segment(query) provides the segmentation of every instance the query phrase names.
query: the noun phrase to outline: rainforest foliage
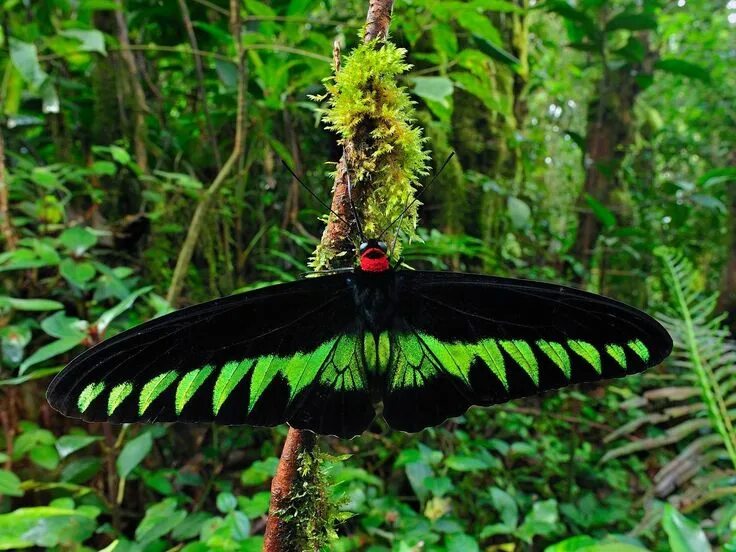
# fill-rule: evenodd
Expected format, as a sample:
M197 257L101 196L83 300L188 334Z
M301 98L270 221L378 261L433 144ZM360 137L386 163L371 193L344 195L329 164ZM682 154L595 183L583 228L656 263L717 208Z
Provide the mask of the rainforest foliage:
M736 2L724 0L549 0L395 1L389 47L360 46L368 2L353 0L0 0L0 549L143 551L261 550L272 475L288 428L86 424L60 417L43 399L47 383L72 356L107 337L167 311L207 299L295 278L303 271L329 265L331 253L318 246L328 212L281 165L283 159L328 204L343 140L361 139L361 121L371 117L376 150L358 153L356 188L369 181L375 192L365 202L368 218L381 227L454 151L442 175L401 222L402 259L409 267L468 271L571 283L636 305L659 317L675 339L675 354L661 366L640 375L478 410L412 436L377 425L354 441L320 438L321 453L300 466L312 483L298 493L293 514L328 524L306 529L330 551L675 551L736 550L736 345L732 335L736 294Z

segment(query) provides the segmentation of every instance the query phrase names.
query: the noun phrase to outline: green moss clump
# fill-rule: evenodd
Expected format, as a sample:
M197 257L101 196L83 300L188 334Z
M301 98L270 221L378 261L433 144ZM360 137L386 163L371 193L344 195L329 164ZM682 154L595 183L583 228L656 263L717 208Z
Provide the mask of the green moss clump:
M340 136L339 144L352 143L354 147L349 149L348 163L353 188L360 201L357 207L362 217L364 233L369 237L376 237L397 217L414 196L416 183L421 176L427 174L428 153L424 149L422 131L415 124L414 106L405 89L398 84L397 78L411 67L405 61L406 51L390 43L371 42L359 45L347 58L341 70L326 82L327 94L317 99L328 99L323 118L329 129L336 131ZM418 201L406 213L399 228L393 226L383 238L390 243L397 232L402 232L410 240L415 237ZM340 252L328 252L318 249L312 262L318 269L328 265L330 259Z

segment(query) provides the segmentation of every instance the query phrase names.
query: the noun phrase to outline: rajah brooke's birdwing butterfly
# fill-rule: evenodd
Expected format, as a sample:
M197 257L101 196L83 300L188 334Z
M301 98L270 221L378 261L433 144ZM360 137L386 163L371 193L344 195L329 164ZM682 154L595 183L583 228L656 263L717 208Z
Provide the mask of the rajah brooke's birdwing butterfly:
M270 426L285 423L321 434L351 437L362 433L374 419L378 402L383 404L383 417L392 428L413 432L461 414L471 405L486 406L572 384L625 376L658 364L671 352L672 339L657 321L639 310L613 300L560 285L460 273L396 270L390 267L385 243L370 239L361 246L360 269L281 284L200 304L150 321L107 340L78 356L53 380L46 395L51 405L63 414L91 421L134 422L208 422Z

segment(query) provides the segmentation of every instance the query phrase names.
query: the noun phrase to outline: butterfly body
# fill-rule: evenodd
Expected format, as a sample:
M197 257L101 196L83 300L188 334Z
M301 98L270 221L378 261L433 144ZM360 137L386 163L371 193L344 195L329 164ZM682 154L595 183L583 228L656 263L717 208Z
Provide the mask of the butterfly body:
M272 286L190 307L148 322L105 341L74 359L52 382L46 395L51 405L64 414L92 421L132 422L179 421L273 426L284 422L319 433L351 437L364 431L375 417L378 402L383 404L382 415L392 428L415 432L463 413L470 405L489 405L575 383L625 376L661 362L671 351L671 339L658 322L642 312L615 301L560 285L460 273L396 270L390 267L384 243L369 239L360 249L360 266L353 270Z

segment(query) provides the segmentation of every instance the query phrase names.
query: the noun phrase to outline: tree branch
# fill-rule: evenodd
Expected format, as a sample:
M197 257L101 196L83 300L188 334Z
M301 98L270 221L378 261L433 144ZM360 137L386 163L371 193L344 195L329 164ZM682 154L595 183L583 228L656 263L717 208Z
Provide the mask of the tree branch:
M317 443L316 436L311 432L290 428L282 452L276 474L272 482L269 515L265 533L264 552L287 552L293 549L292 543L287 542L289 530L288 523L279 518L279 513L288 505L294 484L298 477L298 461L302 454L312 453ZM321 245L333 252L344 254L335 258L336 264L346 266L353 264L352 251L351 228L332 214L321 240ZM344 153L337 166L331 209L346 221L354 221L354 216L351 212L347 194L346 157L350 157L355 146L352 141L346 140L343 145ZM385 40L390 22L393 4L393 0L370 0L364 42L369 42L375 39ZM333 48L333 57L336 74L340 69L340 44L335 42Z
M173 305L179 297L206 215L214 199L224 184L231 171L241 156L244 148L245 138L246 84L248 77L241 37L241 23L239 15L239 3L235 0L230 0L230 28L237 45L238 59L238 80L236 130L232 152L210 185L204 193L197 206L188 230L187 235L180 251L167 295L167 301Z
M195 63L195 69L198 85L198 93L205 121L205 126L218 170L222 168L222 163L220 155L218 141L212 125L206 94L204 71L201 57L198 53L199 47L187 4L185 0L179 0L179 5L185 27L190 43L192 49Z

